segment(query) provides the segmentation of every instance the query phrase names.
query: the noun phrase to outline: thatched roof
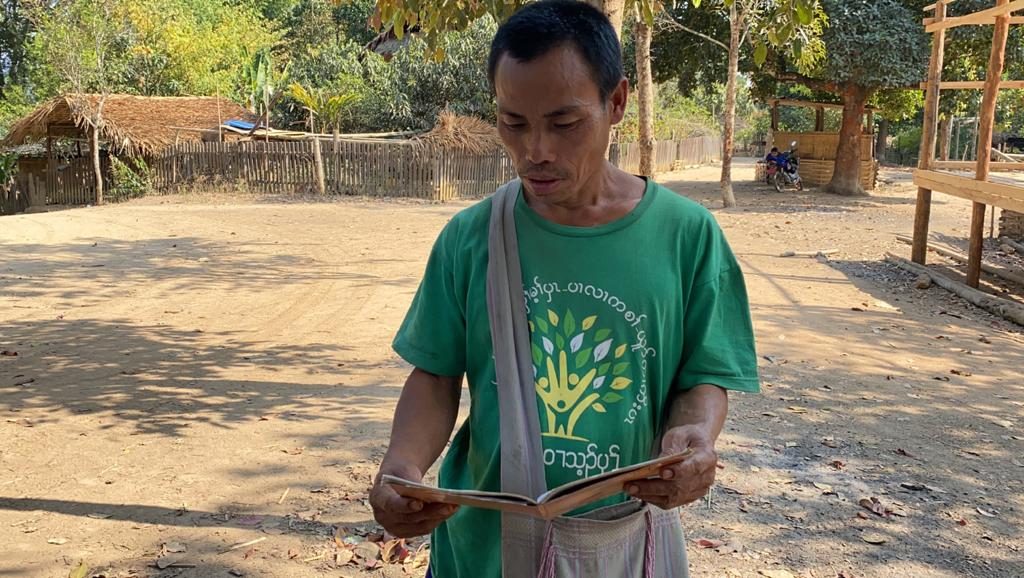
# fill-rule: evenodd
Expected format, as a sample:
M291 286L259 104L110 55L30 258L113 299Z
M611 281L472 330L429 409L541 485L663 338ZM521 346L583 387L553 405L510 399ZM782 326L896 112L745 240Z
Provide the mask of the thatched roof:
M459 116L445 110L439 116L437 122L432 130L413 139L414 142L436 145L442 148L477 154L492 152L501 148L502 144L496 128L485 121L475 117Z
M197 141L202 139L203 130L216 130L222 120L245 118L251 116L244 108L226 98L220 98L219 112L217 97L154 97L123 95L108 95L104 101L102 111L103 123L100 136L112 149L136 154L152 154L178 141ZM89 119L100 102L100 95L67 95L56 97L44 103L13 125L3 143L6 147L46 139L48 126L52 124L72 124L84 130Z

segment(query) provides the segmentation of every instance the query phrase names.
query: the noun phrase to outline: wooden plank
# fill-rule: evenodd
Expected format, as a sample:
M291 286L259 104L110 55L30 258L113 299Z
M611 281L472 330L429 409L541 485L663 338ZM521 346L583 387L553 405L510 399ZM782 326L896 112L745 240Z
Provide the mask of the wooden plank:
M919 154L919 168L929 170L934 164L935 143L937 134L938 112L941 91L935 87L941 87L941 74L944 56L945 30L940 30L932 37L932 48L926 86L925 111L921 150ZM927 238L929 234L932 191L926 187L919 187L916 199L911 260L917 264L925 265L927 257ZM935 19L940 22L945 20L946 4L939 1L936 5Z
M940 90L977 90L985 88L985 81L943 81L939 83ZM1005 80L1000 82L999 90L1014 89L1024 89L1024 81L1018 80ZM927 89L931 82L930 81L920 83L920 89Z
M927 188L934 191L1019 212L1024 212L1024 187L976 180L968 177L935 171L928 171L916 170L914 174L914 182L917 186Z
M967 25L982 25L987 23L991 19L999 16L1008 15L1015 11L1024 9L1024 0L1015 0L1011 2L1001 2L994 7L967 15L957 17L947 18L940 22L934 22L925 27L927 32L935 32L950 28Z
M975 170L977 166L977 161L942 161L936 160L931 164L931 168L935 169L956 170ZM1024 171L1024 162L998 162L992 161L989 165L990 172L1003 172Z
M1019 16L1015 16L1010 19L1010 25L1015 25L1024 24L1024 17ZM925 18L922 20L922 24L927 27L929 25L935 22L935 18ZM986 25L995 23L995 17L994 17L983 22L978 22L977 25Z
M948 4L953 2L955 0L938 0L938 1L923 8L923 11L927 12L933 10L940 5L944 7Z

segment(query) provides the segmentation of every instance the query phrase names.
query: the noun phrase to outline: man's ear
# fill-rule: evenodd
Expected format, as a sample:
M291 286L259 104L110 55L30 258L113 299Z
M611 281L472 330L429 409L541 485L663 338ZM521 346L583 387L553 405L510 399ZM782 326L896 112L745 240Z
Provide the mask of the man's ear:
M608 97L609 114L612 125L617 125L623 120L626 110L629 93L629 83L626 78L622 78L612 93Z

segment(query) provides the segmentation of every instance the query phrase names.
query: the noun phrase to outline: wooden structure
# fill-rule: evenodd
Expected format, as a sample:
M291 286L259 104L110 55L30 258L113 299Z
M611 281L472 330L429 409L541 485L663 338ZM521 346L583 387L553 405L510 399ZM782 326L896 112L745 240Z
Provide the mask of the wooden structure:
M169 147L151 162L155 187L159 190L172 191L181 187L207 183L233 183L247 189L276 194L305 194L309 193L422 198L441 201L485 196L516 175L515 167L498 141L490 142L472 137L451 127L452 131L433 131L416 139L394 140L370 139L309 140L294 142L253 140L249 142L219 143L190 142ZM670 170L675 167L709 163L719 158L721 145L718 137L698 137L677 141L656 142L658 170ZM612 144L610 159L625 170L636 170L639 160L638 144Z
M769 101L771 108L771 130L768 140L768 148L777 147L782 151L788 150L791 142L796 141L798 145L798 154L800 162L800 174L805 185L814 187L824 185L831 181L834 170L836 154L839 142L839 133L825 131L825 110L844 108L841 104L815 102L787 99L774 99ZM875 141L872 132L874 108L868 106L864 128L864 133L861 137L861 161L860 174L862 187L866 190L874 190L876 181L878 166L875 156L874 145ZM779 131L779 106L795 106L815 110L815 131L800 133Z
M29 162L23 168L45 182L45 203L50 204L88 204L95 200L95 179L90 147L93 129L91 120L100 109L102 121L96 139L100 144L101 171L106 185L110 182L109 154L117 154L152 159L167 147L186 142L212 141L221 139L220 123L229 119L245 119L250 116L245 109L227 99L210 97L150 97L125 95L67 94L48 100L13 125L2 145L10 148L32 142L45 142L45 157L36 166ZM57 147L58 142L68 146Z
M938 192L970 200L973 204L967 267L967 285L976 289L979 285L982 262L984 222L987 205L1024 213L1024 181L1019 175L993 176L993 172L1024 171L1024 162L992 162L990 154L979 154L976 163L935 160L940 92L944 90L984 90L979 125L977 150L990 151L994 128L996 101L1000 89L1022 86L1021 81L1001 81L1008 33L1010 24L1024 24L1024 18L1012 16L1014 11L1024 11L1024 0L997 0L992 8L958 17L946 17L947 5L954 0L940 0L924 9L935 13L933 17L925 19L926 32L932 33L932 49L926 85L924 120L919 167L914 173L914 182L918 187L911 261L923 265L926 261L932 191ZM944 55L945 30L963 25L993 25L993 37L986 79L982 82L941 82ZM974 169L965 174L963 169Z

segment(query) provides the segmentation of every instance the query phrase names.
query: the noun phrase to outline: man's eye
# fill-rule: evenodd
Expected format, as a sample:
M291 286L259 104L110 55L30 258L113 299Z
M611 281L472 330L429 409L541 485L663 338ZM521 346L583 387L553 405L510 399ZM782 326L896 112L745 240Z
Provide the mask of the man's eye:
M570 129L576 127L579 123L578 119L576 121L556 123L554 126L559 129Z
M525 123L515 123L503 122L503 125L508 129L513 130L517 130L521 129L525 127Z

